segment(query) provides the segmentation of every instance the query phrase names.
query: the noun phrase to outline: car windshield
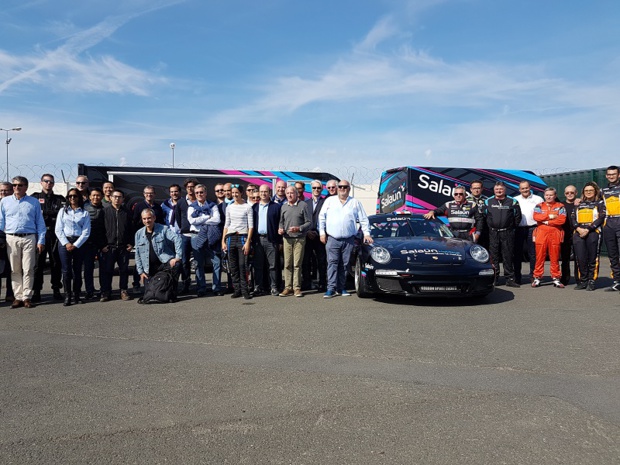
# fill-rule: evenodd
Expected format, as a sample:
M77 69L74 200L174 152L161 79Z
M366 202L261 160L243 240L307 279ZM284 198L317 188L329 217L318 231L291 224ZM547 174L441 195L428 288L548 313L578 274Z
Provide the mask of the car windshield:
M445 224L440 221L434 220L427 220L421 217L417 218L382 218L370 222L370 233L373 238L401 238L417 236L440 237L453 237L452 233Z

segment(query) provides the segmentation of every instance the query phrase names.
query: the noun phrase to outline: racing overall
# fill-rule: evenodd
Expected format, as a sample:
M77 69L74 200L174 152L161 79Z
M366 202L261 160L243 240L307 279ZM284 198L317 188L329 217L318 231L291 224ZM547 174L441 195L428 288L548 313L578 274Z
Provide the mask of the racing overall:
M453 200L445 203L434 210L435 216L446 216L448 220L450 229L457 238L465 239L471 241L473 232L481 230L483 225L483 218L476 203L469 201L458 202Z
M603 198L605 202L606 214L605 224L603 228L603 236L607 250L613 279L615 284L620 284L620 182L615 184L608 184L608 187L602 189Z
M588 282L592 282L598 278L601 238L601 226L605 219L606 214L605 203L603 200L595 200L591 201L582 201L579 206L576 206L571 217L571 223L574 230L578 227L590 230L585 237L581 237L576 230L573 235L573 246L578 269L577 283Z
M536 247L536 266L534 272L534 278L539 279L543 276L546 257L548 252L550 261L550 273L553 280L560 280L561 276L561 271L559 262L560 256L560 250L564 235L563 226L567 219L564 204L556 201L552 203L543 202L537 205L534 210L533 217L539 224L534 232L534 240ZM550 215L555 215L554 219L549 219Z

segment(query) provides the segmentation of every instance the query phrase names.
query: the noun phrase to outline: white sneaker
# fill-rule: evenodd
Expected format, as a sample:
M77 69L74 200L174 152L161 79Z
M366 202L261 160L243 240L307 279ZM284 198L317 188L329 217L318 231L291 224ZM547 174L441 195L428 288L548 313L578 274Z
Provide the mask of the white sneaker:
M540 287L541 283L540 279L538 278L534 278L532 281L531 285L533 288L538 287Z
M556 278L557 279L553 279L553 283L554 287L559 288L563 288L565 287L563 283L558 279Z

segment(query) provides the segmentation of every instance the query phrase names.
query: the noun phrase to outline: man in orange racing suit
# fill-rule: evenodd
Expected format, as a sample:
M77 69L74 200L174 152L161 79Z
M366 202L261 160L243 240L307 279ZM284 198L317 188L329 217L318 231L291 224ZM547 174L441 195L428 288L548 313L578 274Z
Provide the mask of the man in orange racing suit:
M532 287L539 287L544 273L544 266L547 254L549 254L550 262L550 273L553 281L553 285L558 288L564 288L564 284L561 283L561 271L559 263L561 246L564 234L563 226L567 219L564 205L557 200L557 194L555 188L549 187L545 189L544 196L545 201L537 205L534 210L533 218L537 223L537 227L534 233L534 240L536 248L536 264L532 283Z

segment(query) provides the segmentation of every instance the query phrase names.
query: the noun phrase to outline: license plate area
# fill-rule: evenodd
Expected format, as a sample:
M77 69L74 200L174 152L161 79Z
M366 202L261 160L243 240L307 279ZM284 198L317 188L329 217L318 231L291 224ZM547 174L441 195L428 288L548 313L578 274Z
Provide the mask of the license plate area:
M419 285L418 288L419 292L423 293L426 292L460 292L460 287L455 285Z

